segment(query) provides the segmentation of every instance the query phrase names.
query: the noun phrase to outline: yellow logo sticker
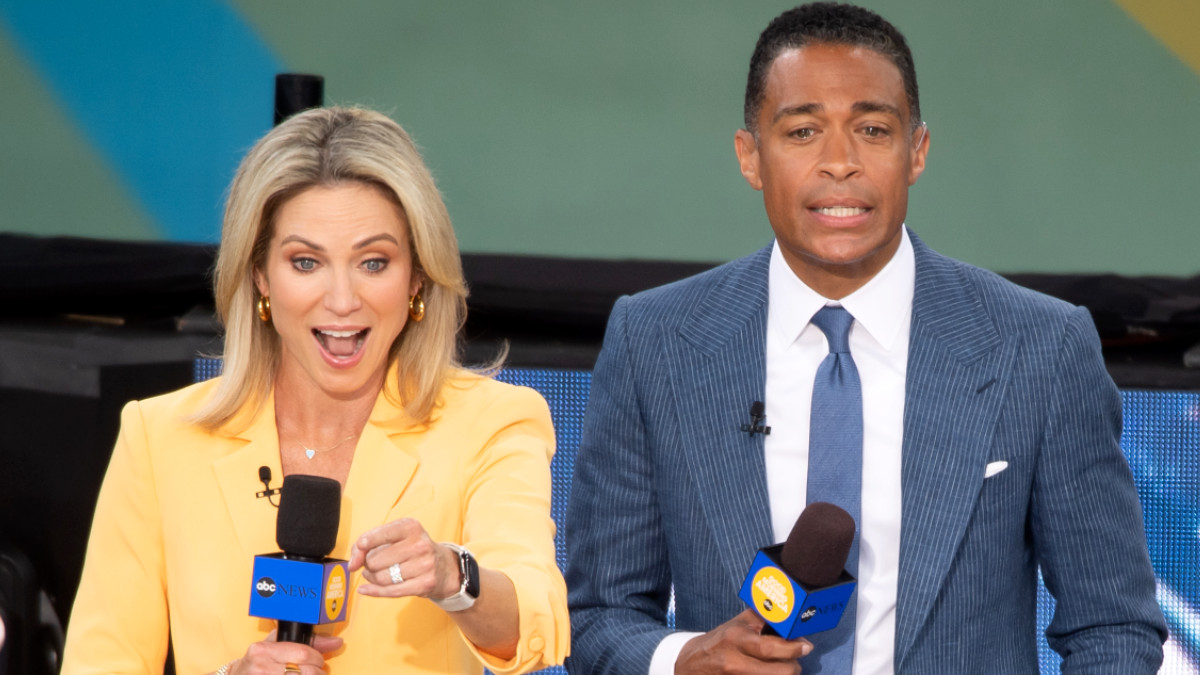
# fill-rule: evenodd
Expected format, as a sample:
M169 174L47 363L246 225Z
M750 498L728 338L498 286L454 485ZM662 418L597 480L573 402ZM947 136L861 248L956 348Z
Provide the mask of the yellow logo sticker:
M331 572L327 581L325 589L325 610L329 621L335 621L344 607L346 588L346 580L344 568L336 565Z
M793 609L795 596L791 582L783 571L775 567L765 566L756 573L753 581L751 594L758 612L769 622L778 623L786 619L791 613Z

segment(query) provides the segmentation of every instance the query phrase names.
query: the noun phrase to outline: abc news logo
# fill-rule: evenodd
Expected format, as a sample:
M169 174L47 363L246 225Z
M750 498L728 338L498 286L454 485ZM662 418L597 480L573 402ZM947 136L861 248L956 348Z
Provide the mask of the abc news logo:
M831 612L844 610L846 602L839 602L823 607L812 606L808 608L800 615L800 623L806 622L819 614L826 614Z
M318 598L319 596L316 589L295 585L277 585L275 581L269 577L262 577L256 582L254 587L256 592L263 598L271 598L277 591L286 596L306 598Z

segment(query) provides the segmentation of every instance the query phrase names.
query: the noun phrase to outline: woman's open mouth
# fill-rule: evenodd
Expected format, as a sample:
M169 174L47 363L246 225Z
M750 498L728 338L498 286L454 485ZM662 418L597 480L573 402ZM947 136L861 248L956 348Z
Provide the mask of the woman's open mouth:
M358 353L365 341L370 329L355 330L341 330L313 329L313 333L323 350L330 356L336 359L351 359Z

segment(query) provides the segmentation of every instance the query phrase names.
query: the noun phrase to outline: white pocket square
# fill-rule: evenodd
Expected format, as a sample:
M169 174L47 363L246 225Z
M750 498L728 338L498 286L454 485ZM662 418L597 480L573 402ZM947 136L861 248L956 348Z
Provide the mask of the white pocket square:
M1003 471L1007 468L1008 464L1006 461L999 461L995 462L992 462L986 465L984 477L985 479L993 476Z

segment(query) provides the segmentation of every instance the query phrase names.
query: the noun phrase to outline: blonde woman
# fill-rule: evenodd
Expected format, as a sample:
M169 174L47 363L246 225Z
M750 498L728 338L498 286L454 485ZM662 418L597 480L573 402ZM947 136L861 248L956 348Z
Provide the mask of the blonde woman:
M226 330L223 377L126 406L121 431L100 496L82 579L68 631L63 673L161 673L170 644L179 673L435 673L524 672L563 662L569 648L565 588L555 563L548 468L555 444L547 406L538 394L463 370L456 361L456 338L464 319L466 291L455 237L442 199L411 140L395 122L364 109L328 108L303 112L270 131L245 157L230 188L216 270L215 303ZM346 622L318 627L310 645L274 641L274 622L247 616L253 556L275 550L275 507L260 497L259 466L271 467L274 476L306 474L336 479L342 486L341 521L333 556L351 560L351 594Z

